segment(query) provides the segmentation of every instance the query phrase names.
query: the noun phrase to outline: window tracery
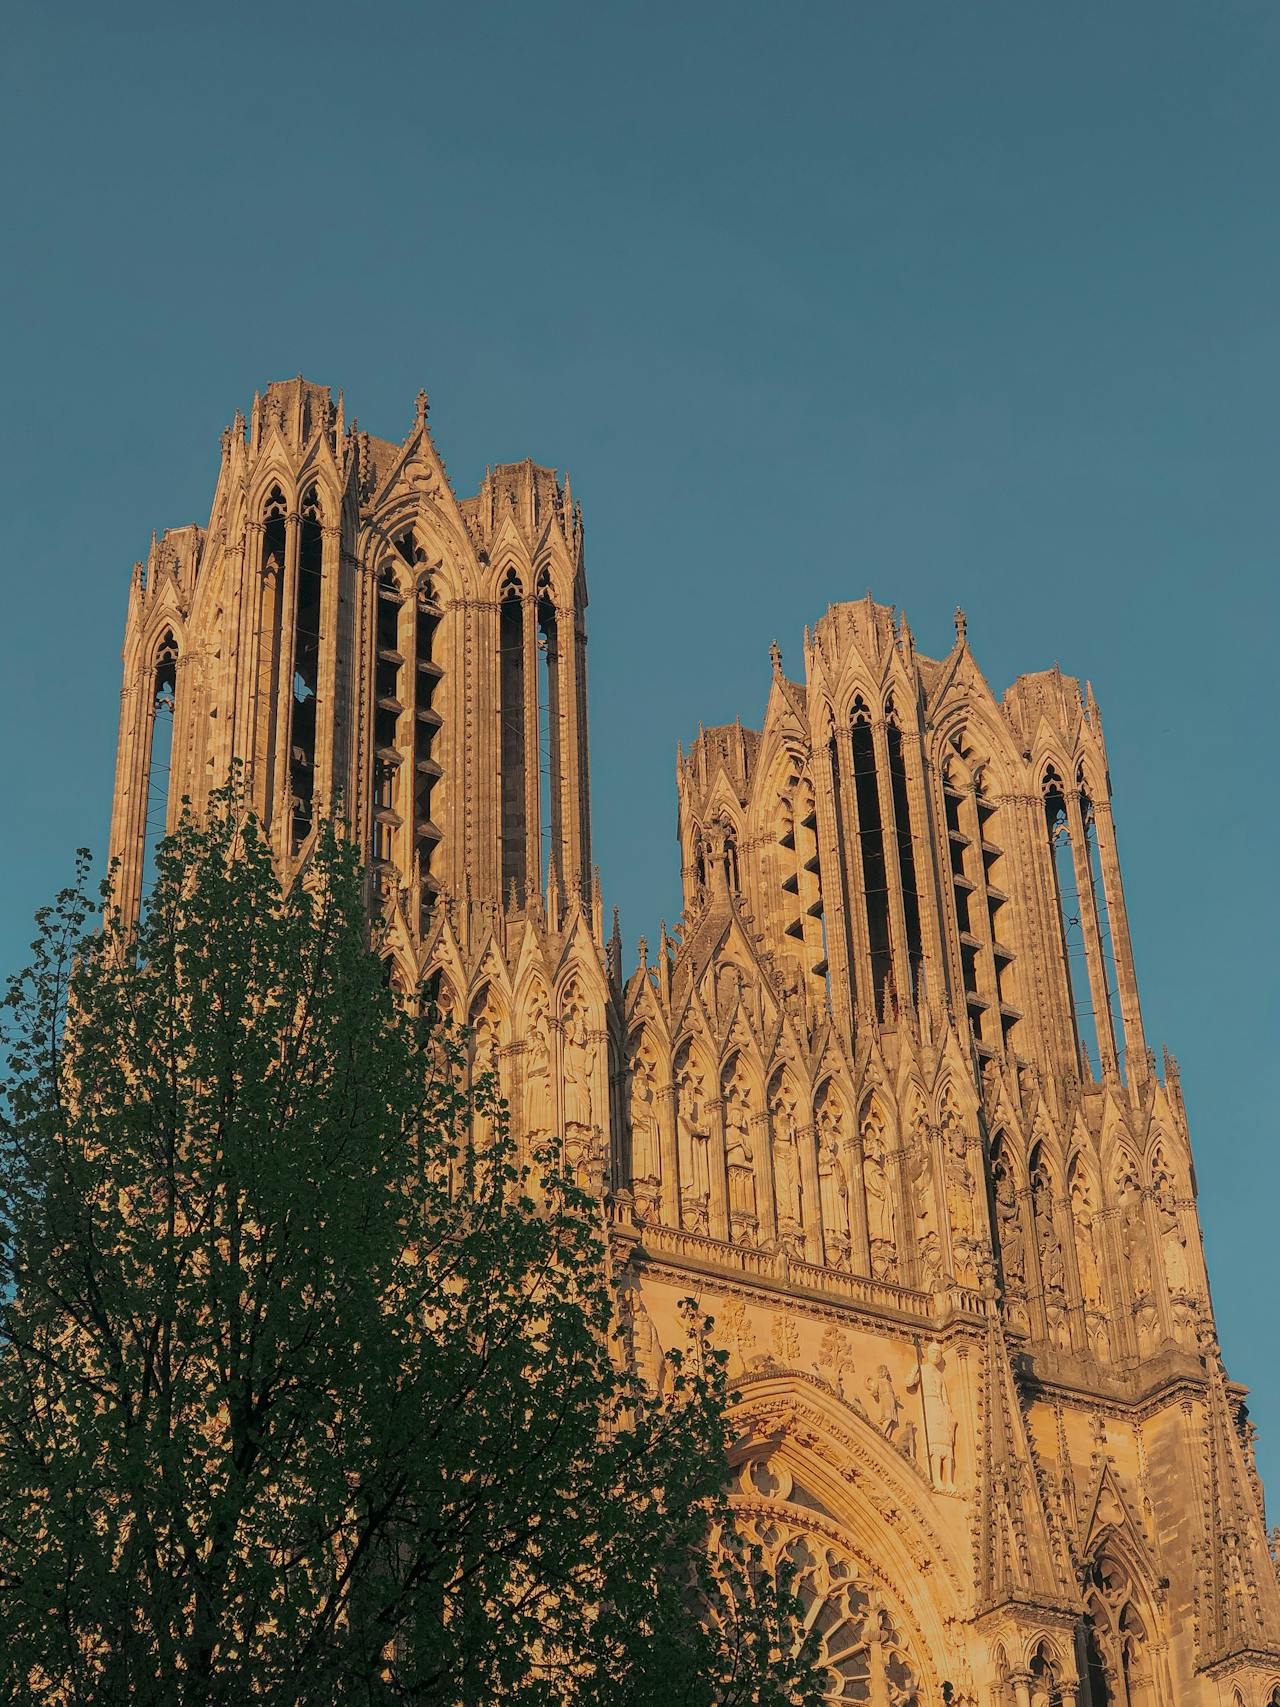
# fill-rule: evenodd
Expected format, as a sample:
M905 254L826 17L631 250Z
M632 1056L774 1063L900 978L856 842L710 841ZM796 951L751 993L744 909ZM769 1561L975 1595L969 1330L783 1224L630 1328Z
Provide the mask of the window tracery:
M528 875L526 864L526 833L527 813L525 763L526 733L524 627L524 588L517 570L509 566L502 579L498 593L499 608L502 799L502 861L504 897L513 887L518 898L522 900Z
M1085 1578L1085 1707L1157 1707L1147 1627L1139 1607L1130 1574L1116 1558L1105 1551L1090 1565Z
M919 1666L902 1629L901 1619L882 1586L831 1536L798 1520L800 1516L761 1502L762 1498L783 1501L794 1489L790 1472L770 1460L749 1462L742 1471L737 1524L748 1548L759 1549L752 1570L764 1577L784 1576L801 1608L803 1628L814 1637L816 1667L823 1681L823 1702L830 1704L884 1704L888 1707L920 1707L922 1686ZM724 1619L734 1592L732 1582L722 1578L721 1609L703 1604L703 1617Z

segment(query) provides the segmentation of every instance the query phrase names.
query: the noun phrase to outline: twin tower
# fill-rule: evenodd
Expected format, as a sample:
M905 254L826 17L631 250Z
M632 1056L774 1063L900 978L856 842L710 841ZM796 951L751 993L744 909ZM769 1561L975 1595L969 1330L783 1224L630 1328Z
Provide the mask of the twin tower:
M238 759L283 871L303 869L320 815L338 810L364 852L389 980L407 992L428 981L441 1007L469 1027L474 1066L497 1070L522 1143L555 1138L607 1214L629 1356L660 1389L689 1294L714 1318L738 1392L733 1499L769 1561L789 1560L818 1637L830 1700L884 1707L1280 1707L1280 1604L1244 1392L1222 1369L1202 1251L1187 1123L1172 1059L1158 1067L1142 1032L1097 703L1056 670L1023 676L998 700L973 662L961 613L945 660L918 655L905 619L868 599L833 605L804 638L802 681L789 678L776 647L762 726L703 729L676 765L684 915L626 975L591 866L582 516L565 481L529 462L490 469L476 497L456 498L427 428L425 396L403 444L362 433L325 388L298 379L273 385L227 430L209 524L167 530L135 572L129 603L112 842L127 907L140 905L153 844L186 795L198 804Z

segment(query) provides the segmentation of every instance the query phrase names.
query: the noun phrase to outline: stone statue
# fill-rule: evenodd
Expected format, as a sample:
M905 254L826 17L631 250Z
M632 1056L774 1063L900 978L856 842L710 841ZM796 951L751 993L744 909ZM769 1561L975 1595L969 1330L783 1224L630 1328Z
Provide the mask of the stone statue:
M575 1002L569 1009L563 1052L564 1116L566 1131L575 1127L584 1132L589 1131L593 1125L592 1087L591 1083L595 1052L595 1045L588 1033L582 1008Z
M895 1210L878 1133L869 1127L865 1141L863 1172L873 1276L882 1279L892 1279L896 1272L897 1231Z
M528 1144L531 1149L544 1142L551 1132L553 1123L550 1075L550 1054L547 1036L542 1024L542 1015L538 1014L526 1041L525 1107L525 1131Z
M869 1377L865 1383L876 1412L876 1423L884 1437L892 1443L899 1429L901 1408L888 1367L882 1364L878 1367L874 1377Z
M908 1383L908 1392L921 1391L931 1476L936 1486L947 1489L955 1485L955 1451L958 1425L947 1394L945 1378L945 1360L941 1345L935 1340L926 1347L923 1357Z
M630 1065L630 1088L631 1158L633 1178L638 1181L658 1181L661 1177L657 1114L653 1075L644 1054L639 1054Z

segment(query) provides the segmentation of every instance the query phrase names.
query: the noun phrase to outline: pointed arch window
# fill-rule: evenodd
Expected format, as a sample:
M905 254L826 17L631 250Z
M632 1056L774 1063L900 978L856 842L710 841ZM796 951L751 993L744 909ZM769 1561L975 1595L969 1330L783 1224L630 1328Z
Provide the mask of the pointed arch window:
M561 846L559 675L558 618L552 595L550 572L544 568L539 575L537 585L538 733L540 852L540 882L544 893ZM557 870L557 880L563 875Z
M893 966L887 865L871 714L862 696L856 697L850 712L850 737L866 923L869 947L872 997L875 1010L883 1019L889 1009L893 991Z
M499 591L501 738L502 869L504 894L513 887L522 898L527 879L526 853L525 700L524 620L524 592L517 570L508 568Z
M1156 1697L1150 1651L1150 1638L1128 1570L1108 1553L1104 1553L1090 1566L1085 1578L1085 1707L1155 1707Z
M1052 764L1046 769L1042 783L1045 819L1057 904L1062 958L1067 981L1076 1043L1082 1066L1092 1074L1099 1062L1099 1043L1089 976L1076 855L1073 844L1066 790L1061 774Z
M1082 766L1079 766L1076 778L1084 840L1083 862L1092 899L1098 937L1101 988L1095 1002L1099 1026L1105 1030L1107 1040L1114 1038L1113 1016L1117 999L1118 983L1108 901L1100 860L1095 809ZM1123 1057L1123 1040L1118 1040L1118 1053Z
M280 484L273 484L263 502L259 566L261 575L261 623L262 641L258 656L258 700L266 710L263 755L266 761L262 804L266 821L271 823L275 796L281 710L277 679L284 641L284 605L287 570L288 506Z
M920 906L916 875L909 792L902 731L896 709L891 696L886 706L886 735L899 881L902 897L907 957L913 993L918 992L923 960Z
M401 648L401 626L405 601L400 572L393 559L386 560L378 573L375 616L374 708L373 721L373 810L371 856L375 868L389 868L395 860L395 833L403 823L404 763L402 721L405 710L405 658Z
M323 526L318 489L314 482L304 493L300 510L298 576L294 620L290 747L291 850L296 856L310 834L314 820L314 809L323 553Z
M439 632L443 614L435 577L425 568L419 574L416 587L413 646L414 656L413 825L420 931L425 933L440 885L435 867L442 836L437 820L443 773L439 750L442 726L440 685L444 672L439 659ZM420 549L414 554L420 563L424 556Z
M167 832L171 783L178 646L171 630L164 633L157 647L151 673L151 688L146 741L147 760L141 879L142 896L144 900L154 882L156 849Z

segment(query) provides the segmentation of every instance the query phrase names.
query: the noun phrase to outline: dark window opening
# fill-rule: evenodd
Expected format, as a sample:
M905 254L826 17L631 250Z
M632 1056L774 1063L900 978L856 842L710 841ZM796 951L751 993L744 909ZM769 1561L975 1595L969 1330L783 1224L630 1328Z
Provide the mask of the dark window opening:
M887 869L879 796L873 736L866 705L859 698L852 711L851 744L865 908L870 954L873 1004L880 1017L884 1019L894 996Z
M323 537L317 489L313 484L303 497L300 527L297 597L295 616L292 723L290 743L290 784L292 819L292 852L297 855L313 827L314 809L317 695L319 663L323 552Z
M561 839L559 688L558 680L559 668L557 613L548 592L544 590L538 600L538 736L540 827L540 879L545 892L553 866L558 862ZM545 570L540 584L546 588Z
M913 993L918 996L922 963L921 923L907 782L902 734L897 725L891 722L886 730L900 879L902 892L908 957Z
M374 669L374 805L376 814L372 832L371 854L375 863L384 864L394 861L396 828L400 822L403 755L400 750L400 721L403 710L402 657L400 644L403 598L394 567L388 563L381 570L378 582L375 617L376 655Z
M434 656L435 640L441 616L429 576L424 575L417 586L414 654L415 688L413 811L415 851L417 855L419 930L425 934L438 889L432 867L442 836L434 818L434 792L443 772L433 749L442 722L434 703L442 672Z
M141 897L144 903L154 883L156 850L167 831L169 801L171 790L174 714L176 699L176 679L177 647L172 633L166 633L158 651L152 681L141 875Z
M1076 1040L1083 1067L1092 1072L1098 1059L1097 1033L1091 995L1073 849L1062 778L1051 767L1046 773L1044 783L1045 818L1058 907L1060 935Z
M526 882L525 835L526 823L525 770L524 608L519 586L511 571L500 611L502 814L503 879L504 897L513 885L522 899Z

